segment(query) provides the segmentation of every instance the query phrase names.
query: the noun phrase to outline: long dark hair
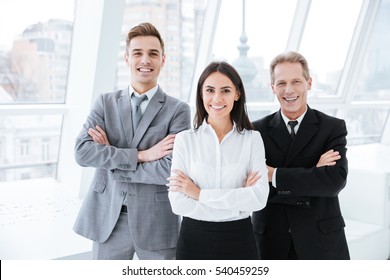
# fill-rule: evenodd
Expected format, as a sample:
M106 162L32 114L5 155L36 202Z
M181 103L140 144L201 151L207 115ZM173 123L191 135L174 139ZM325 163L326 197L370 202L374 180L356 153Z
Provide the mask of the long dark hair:
M196 112L193 123L194 129L198 129L202 124L204 119L207 119L208 114L204 107L203 103L202 94L202 88L204 83L208 76L215 72L218 72L228 77L232 82L236 88L240 95L238 101L235 101L232 110L230 114L231 119L236 123L236 127L239 132L245 129L252 130L253 126L249 119L247 114L246 103L246 99L244 87L242 80L240 76L234 67L226 62L223 61L219 62L211 62L204 70L200 76L197 86L196 101Z

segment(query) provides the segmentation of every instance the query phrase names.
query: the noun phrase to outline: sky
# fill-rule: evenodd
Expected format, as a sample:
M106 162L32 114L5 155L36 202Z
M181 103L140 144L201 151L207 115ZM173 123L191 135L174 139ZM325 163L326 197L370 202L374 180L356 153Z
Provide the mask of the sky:
M22 33L26 27L39 21L44 22L53 18L58 18L73 21L74 17L74 0L59 1L55 0L0 0L0 46L5 46L6 48L10 48L15 37L15 35Z

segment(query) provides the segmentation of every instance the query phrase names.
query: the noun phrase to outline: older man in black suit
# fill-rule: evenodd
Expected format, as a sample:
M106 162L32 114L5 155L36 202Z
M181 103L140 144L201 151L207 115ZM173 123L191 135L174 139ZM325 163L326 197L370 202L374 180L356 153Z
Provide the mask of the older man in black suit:
M347 129L344 121L310 108L307 104L307 94L311 87L312 81L306 59L301 54L294 52L287 52L277 56L271 63L270 69L272 90L280 102L280 110L260 120L254 122L255 129L260 132L264 141L270 186L270 192L267 205L263 210L253 213L252 217L259 255L260 259L350 259L344 230L345 224L340 209L338 194L345 187L347 176L346 141Z

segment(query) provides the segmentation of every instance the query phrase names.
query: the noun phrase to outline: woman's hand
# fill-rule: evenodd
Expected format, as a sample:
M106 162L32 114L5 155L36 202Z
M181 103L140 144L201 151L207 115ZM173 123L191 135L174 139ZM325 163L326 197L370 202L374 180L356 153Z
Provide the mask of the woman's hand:
M189 178L186 174L179 170L172 170L172 172L176 174L176 176L172 176L166 179L170 182L166 184L169 188L167 189L170 191L176 192L180 192L193 199L198 200L199 200L200 192L200 188L194 184L194 183L191 178Z
M253 171L249 173L245 183L245 186L243 187L250 187L254 185L255 185L255 183L262 177L259 175L259 171Z

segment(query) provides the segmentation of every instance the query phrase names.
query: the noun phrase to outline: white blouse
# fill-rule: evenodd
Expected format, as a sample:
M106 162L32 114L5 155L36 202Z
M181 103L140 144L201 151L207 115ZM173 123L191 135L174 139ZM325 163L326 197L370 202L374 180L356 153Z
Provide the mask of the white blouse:
M187 130L176 134L172 162L172 170L178 169L188 175L201 190L199 201L193 199L179 192L168 192L173 212L179 215L205 221L232 221L249 217L252 211L260 210L265 207L268 197L269 189L264 146L261 136L258 131L246 130L238 132L235 126L224 138L220 144L216 134L212 127L204 121L202 125L196 130ZM260 179L252 187L245 187L247 176L251 171L259 171ZM176 175L171 172L171 176Z

